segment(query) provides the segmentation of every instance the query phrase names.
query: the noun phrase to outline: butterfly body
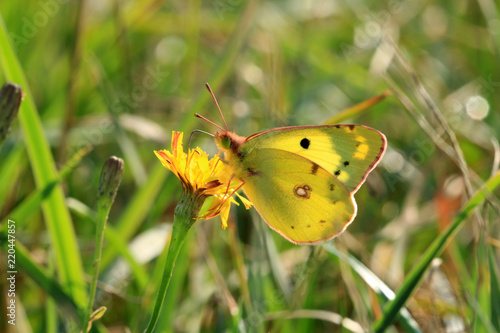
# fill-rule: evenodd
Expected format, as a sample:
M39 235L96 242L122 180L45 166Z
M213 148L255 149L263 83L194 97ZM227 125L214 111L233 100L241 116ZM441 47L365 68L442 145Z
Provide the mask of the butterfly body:
M361 125L327 125L316 126L283 127L260 132L245 138L228 131L217 133L215 138L218 146L225 154L225 159L234 177L244 181L243 190L269 226L294 243L303 244L312 244L330 239L341 233L352 221L356 215L357 207L353 196L365 180L369 172L377 165L386 149L386 137L378 131Z

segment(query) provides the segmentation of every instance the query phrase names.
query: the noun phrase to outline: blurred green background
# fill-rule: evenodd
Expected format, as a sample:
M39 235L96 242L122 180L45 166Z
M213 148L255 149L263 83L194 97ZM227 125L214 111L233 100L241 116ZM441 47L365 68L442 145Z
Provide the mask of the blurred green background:
M384 281L395 293L429 245L454 219L465 203L498 169L500 150L497 138L500 127L500 32L499 5L492 0L427 1L409 0L371 1L251 1L231 0L199 1L40 0L0 2L4 39L0 39L0 85L10 80L21 85L26 94L20 113L0 151L0 214L3 227L9 219L16 221L17 256L17 327L1 322L6 332L67 332L81 329L67 312L67 297L84 308L95 248L95 207L101 169L109 155L124 159L125 173L108 221L95 307L104 306L108 309L92 330L103 332L140 332L146 325L161 277L165 244L182 186L156 159L152 150L170 149L171 131L184 131L186 148L188 135L194 128L214 132L214 128L193 116L195 111L221 124L217 109L203 84L210 83L230 128L243 137L276 126L320 124L356 104L389 90L393 94L371 108L353 114L341 122L362 124L378 129L387 136L389 145L386 155L357 194L358 216L347 231L326 247L294 246L269 229L253 210L232 209L230 228L221 231L218 219L197 222L180 253L157 332L345 332L369 330L382 313L385 300L379 289ZM414 286L404 317L387 331L460 332L500 332L500 297L498 280L499 212L498 190L466 221L459 233L448 239L449 245ZM216 154L213 139L196 133L191 144ZM47 191L61 168L68 174ZM364 271L375 274L368 278L355 269L360 261ZM93 149L80 159L77 152L90 145ZM26 83L12 79L24 74ZM8 245L2 237L2 253ZM2 275L7 269L2 258Z

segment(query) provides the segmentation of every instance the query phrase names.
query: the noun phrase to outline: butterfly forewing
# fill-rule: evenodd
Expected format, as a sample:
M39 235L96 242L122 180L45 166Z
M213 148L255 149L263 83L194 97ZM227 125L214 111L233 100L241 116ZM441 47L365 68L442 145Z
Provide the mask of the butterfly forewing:
M241 147L242 152L249 153L255 149L277 149L297 154L317 164L337 178L353 194L363 183L368 174L378 163L386 148L386 137L378 131L361 125L329 125L327 126L311 126L278 128L257 133L247 138L247 142Z

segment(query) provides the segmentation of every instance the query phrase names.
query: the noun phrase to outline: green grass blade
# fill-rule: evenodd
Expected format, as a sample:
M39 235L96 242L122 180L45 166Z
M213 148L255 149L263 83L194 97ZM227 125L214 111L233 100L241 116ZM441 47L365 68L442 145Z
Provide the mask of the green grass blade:
M45 332L50 333L57 333L57 313L56 302L51 298L47 299L46 303L45 316Z
M25 167L25 152L24 148L21 144L17 144L9 153L5 158L2 158L2 162L0 165L0 183L2 187L2 191L0 191L0 211L3 210L8 198L11 193L14 193L14 188L13 188L22 172Z
M45 306L45 332L50 333L57 333L58 319L57 304L54 298L47 298ZM51 255L48 259L47 268L47 272L51 278L55 276L54 257Z
M495 253L494 249L490 247L488 250L488 257L490 273L490 286L491 318L491 322L494 328L500 333L500 276L496 260Z
M475 318L473 325L470 331L476 333L498 333L493 326L491 320L489 316L490 312L489 310L485 310L481 303L472 297L469 297L469 305L473 312L474 312ZM486 299L488 297L482 297L482 299ZM487 296L489 295L484 295Z
M59 183L60 184L74 170L84 156L90 151L90 147L85 147L76 152L68 161L62 169L57 180L52 181L43 188L36 191L17 206L14 210L9 213L9 217L15 220L19 225L23 225L28 222L28 218L37 210L45 199L49 197L49 196Z
M357 117L370 110L371 107L377 104L390 95L390 91L386 91L378 96L373 97L369 99L359 103L353 106L341 111L323 122L323 124L337 124L342 122L348 119L351 119Z
M381 297L383 301L389 301L394 299L396 295L379 277L364 265L351 255L338 251L336 247L331 244L326 244L322 247L329 253L348 263L351 268L356 272L375 293ZM405 329L406 332L421 332L418 324L411 315L405 308L401 308L399 312L398 321Z
M473 321L477 328L473 332L481 332L498 333L494 328L492 324L492 318L488 318L491 311L491 300L492 296L489 281L490 275L488 259L488 246L485 239L485 235L482 233L478 236L475 252L475 256L474 269L477 273L478 278L473 281L477 281L472 293L471 302L474 310L473 314L476 319Z
M25 75L8 38L8 33L2 18L0 15L0 66L3 70L6 78L20 85L26 93L25 99L21 106L18 119L23 131L26 147L37 187L44 188L58 177L54 161L31 93ZM61 283L65 289L79 305L85 304L86 294L82 263L71 218L64 201L64 194L60 185L57 185L42 206L42 210L51 238L55 253L57 270Z
M500 172L488 180L484 185L468 202L456 218L452 225L444 232L438 236L436 240L432 243L424 254L422 258L411 271L398 292L395 299L390 302L386 307L384 311L384 315L375 323L373 328L375 332L384 332L392 323L396 317L399 311L404 305L418 285L427 269L435 257L440 254L447 244L450 239L454 236L458 229L479 204L483 202L490 193L500 185Z
M21 271L32 279L40 288L54 299L64 314L70 318L77 319L77 306L71 297L55 279L51 278L49 274L41 267L31 259L29 252L17 239L16 241L16 265L18 265L18 271ZM2 233L0 236L0 244L2 248L6 248L6 234Z

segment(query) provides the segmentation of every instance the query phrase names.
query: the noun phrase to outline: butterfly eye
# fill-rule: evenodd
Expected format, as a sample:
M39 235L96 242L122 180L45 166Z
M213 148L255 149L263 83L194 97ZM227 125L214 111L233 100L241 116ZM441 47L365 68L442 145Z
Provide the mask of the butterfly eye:
M222 137L220 140L220 142L223 148L227 149L228 148L233 148L233 142L229 139L231 138L226 137Z

